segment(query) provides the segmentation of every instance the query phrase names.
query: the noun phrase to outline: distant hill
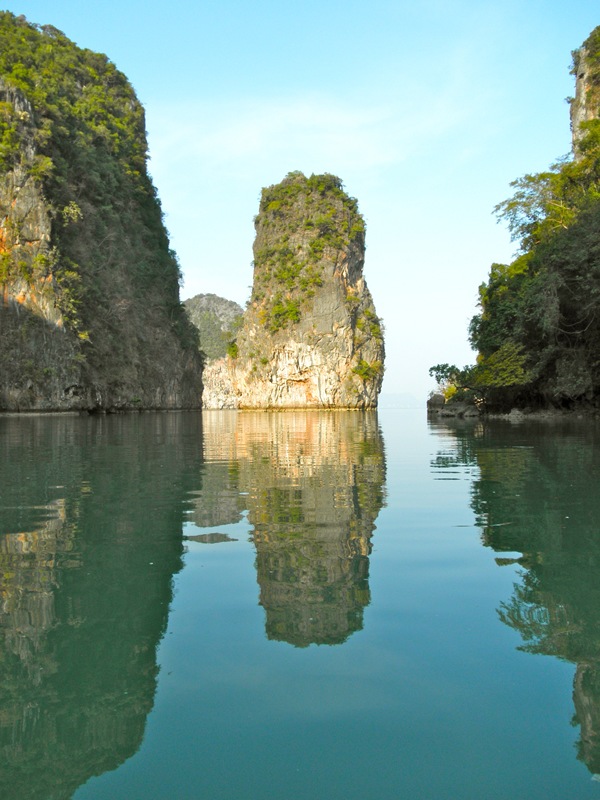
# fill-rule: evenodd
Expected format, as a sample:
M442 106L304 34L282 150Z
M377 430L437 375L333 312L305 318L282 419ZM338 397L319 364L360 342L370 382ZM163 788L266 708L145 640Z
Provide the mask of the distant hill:
M243 311L242 307L233 301L208 293L210 294L199 294L183 302L191 323L198 329L200 336L200 348L209 359L221 358L226 355L228 344L235 339L238 330L241 324Z

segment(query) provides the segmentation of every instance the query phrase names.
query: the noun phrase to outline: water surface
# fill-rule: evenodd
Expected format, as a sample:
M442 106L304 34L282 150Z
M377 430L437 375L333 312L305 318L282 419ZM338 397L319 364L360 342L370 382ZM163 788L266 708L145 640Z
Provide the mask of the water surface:
M207 412L88 417L0 417L0 796L14 798L77 798L333 799L600 798L600 605L600 431L594 423L427 422L423 410L379 412Z

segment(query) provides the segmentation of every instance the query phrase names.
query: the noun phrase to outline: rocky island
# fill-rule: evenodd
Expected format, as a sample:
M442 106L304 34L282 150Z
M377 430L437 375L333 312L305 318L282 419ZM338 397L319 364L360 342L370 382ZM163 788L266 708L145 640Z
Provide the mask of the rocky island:
M76 47L65 35L52 26L36 26L7 12L0 15L0 411L167 409L199 406L202 389L201 366L196 334L179 299L179 268L163 223L160 204L146 168L147 152L144 111L127 79L106 56Z
M306 176L300 172L292 172L280 183L263 189L259 212L255 219L254 270L252 292L237 338L229 344L227 356L209 362L205 368L203 404L205 408L294 408L309 407L366 408L376 406L384 369L384 346L382 326L363 276L365 245L365 223L358 210L357 201L346 194L339 178L329 174Z

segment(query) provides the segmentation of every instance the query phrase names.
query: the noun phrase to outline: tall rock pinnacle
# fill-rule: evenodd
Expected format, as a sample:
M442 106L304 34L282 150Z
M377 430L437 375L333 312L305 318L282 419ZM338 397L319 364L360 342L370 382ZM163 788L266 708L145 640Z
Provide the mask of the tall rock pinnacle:
M204 377L205 388L203 402L207 408L330 407L363 408L376 406L383 376L384 350L382 326L363 276L365 241L365 225L355 200L346 194L339 178L328 174L306 177L300 172L292 172L280 183L263 190L259 213L255 219L254 270L252 294L239 335L228 356L207 366Z

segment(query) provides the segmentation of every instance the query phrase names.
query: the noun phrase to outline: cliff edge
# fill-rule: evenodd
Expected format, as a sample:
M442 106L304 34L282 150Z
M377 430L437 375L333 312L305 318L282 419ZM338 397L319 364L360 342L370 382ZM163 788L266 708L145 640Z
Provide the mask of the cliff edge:
M383 378L384 346L382 326L363 276L365 244L365 225L355 200L346 194L339 178L329 174L306 177L300 172L292 172L280 183L262 190L259 213L255 219L254 270L252 293L240 331L227 356L209 363L205 368L203 404L205 408L290 408L313 407L364 408L375 407Z
M0 410L11 411L198 407L202 390L201 365L195 330L188 320L179 299L179 268L162 221L161 208L146 168L147 151L144 112L125 76L103 55L76 47L64 34L51 26L36 26L7 12L0 12Z

